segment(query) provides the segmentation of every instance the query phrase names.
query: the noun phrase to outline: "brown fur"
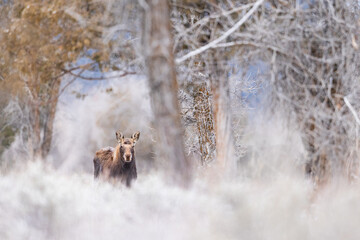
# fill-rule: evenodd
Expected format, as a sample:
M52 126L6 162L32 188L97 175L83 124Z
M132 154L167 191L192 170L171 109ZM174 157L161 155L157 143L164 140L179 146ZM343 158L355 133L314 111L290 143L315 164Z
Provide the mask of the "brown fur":
M117 179L126 184L126 186L130 187L132 181L137 178L137 173L134 147L137 140L138 140L141 133L137 132L130 138L124 138L121 132L117 132L116 135L118 141L118 145L114 148L108 148L102 149L97 151L93 160L94 164L94 177L97 178L100 176L107 178Z

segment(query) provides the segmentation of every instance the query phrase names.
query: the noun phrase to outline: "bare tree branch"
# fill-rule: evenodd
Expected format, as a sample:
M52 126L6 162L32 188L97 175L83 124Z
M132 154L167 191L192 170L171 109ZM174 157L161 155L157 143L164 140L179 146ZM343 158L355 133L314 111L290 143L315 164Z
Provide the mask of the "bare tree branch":
M177 65L178 64L182 62L207 50L214 47L217 44L224 40L239 28L242 24L246 22L247 20L256 10L264 1L265 0L258 0L248 12L231 28L220 37L214 40L206 45L195 50L177 59L176 60Z
M347 106L350 110L354 117L357 124L360 125L360 120L354 108L351 104L347 98L348 97L344 97L344 101Z

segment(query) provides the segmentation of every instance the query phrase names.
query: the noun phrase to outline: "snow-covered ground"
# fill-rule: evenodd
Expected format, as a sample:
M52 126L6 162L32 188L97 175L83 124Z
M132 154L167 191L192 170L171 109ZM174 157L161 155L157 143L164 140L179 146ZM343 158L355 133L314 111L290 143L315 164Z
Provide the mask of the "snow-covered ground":
M350 186L337 182L315 194L309 181L296 177L281 175L265 180L257 179L239 179L234 182L215 182L209 183L206 179L198 178L190 189L186 190L169 185L157 174L140 175L138 180L131 189L102 182L94 182L91 174L66 174L55 171L33 162L22 169L0 177L0 239L176 239L331 239L360 239L360 187L358 183Z

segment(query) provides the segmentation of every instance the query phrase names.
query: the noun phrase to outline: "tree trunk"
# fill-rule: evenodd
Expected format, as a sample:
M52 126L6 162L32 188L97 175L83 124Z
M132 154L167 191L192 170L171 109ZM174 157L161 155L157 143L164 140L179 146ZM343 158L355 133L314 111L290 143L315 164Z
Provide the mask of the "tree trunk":
M158 133L157 143L159 160L168 167L169 175L173 177L174 181L178 184L185 186L190 182L191 173L190 164L184 152L183 131L180 117L180 113L177 95L178 89L174 60L172 38L170 30L170 16L168 0L150 0L145 8L144 31L143 45L145 53L145 58L148 74L148 79L150 87L150 95L155 118L155 127Z
M214 131L213 115L211 106L209 89L205 83L201 83L195 88L193 97L194 99L194 116L196 121L196 125L198 134L199 150L201 154L201 164L204 165L208 163L213 157L213 153L212 149L215 144L215 142L212 136Z
M224 70L225 66L220 63L217 51L213 51L212 66L211 86L213 97L215 128L216 140L216 154L217 164L219 168L221 173L228 177L232 177L236 172L236 162L235 155L233 131L231 126L232 122L232 116L230 106L230 100L229 85L226 71Z
M46 113L44 124L44 130L41 147L41 155L42 159L45 159L49 153L52 141L53 129L53 125L55 117L57 104L58 102L58 97L60 86L61 80L59 79L55 79L53 83L53 84L49 90L49 100L48 105L43 107L45 107L45 115Z
M34 99L30 105L31 110L30 113L30 126L28 140L30 141L28 146L29 150L30 157L35 160L41 158L41 133L40 114L41 116L40 110L39 103L38 99Z
M28 138L29 144L29 154L32 159L40 159L45 160L50 150L51 144L52 143L53 125L55 117L59 91L61 80L59 79L54 79L50 85L44 92L46 91L46 99L42 99L39 92L40 90L36 88L32 88L32 93L33 99L30 104L31 109L30 112L30 125L31 127Z

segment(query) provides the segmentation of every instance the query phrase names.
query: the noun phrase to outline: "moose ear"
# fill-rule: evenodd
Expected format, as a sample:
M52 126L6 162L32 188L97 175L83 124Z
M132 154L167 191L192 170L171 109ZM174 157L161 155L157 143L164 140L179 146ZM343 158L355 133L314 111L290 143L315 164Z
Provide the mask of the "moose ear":
M116 138L119 143L124 139L124 135L119 131L117 131L116 134Z
M135 144L137 142L140 136L140 132L139 131L135 132L132 136L132 138Z

